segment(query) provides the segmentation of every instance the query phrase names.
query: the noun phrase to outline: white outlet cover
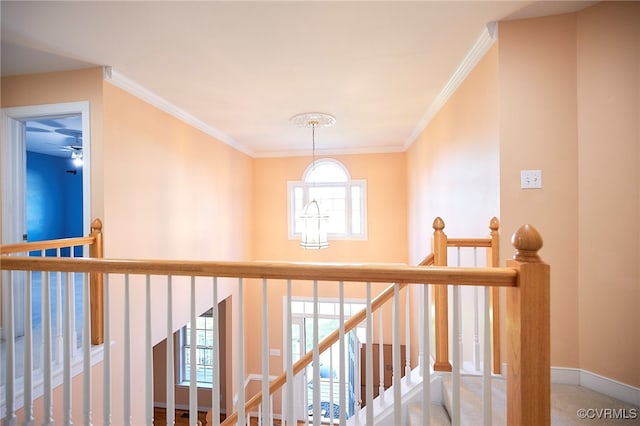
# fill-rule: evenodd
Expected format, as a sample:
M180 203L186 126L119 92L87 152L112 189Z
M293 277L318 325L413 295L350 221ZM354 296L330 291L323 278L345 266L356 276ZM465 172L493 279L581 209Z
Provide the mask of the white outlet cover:
M542 170L521 170L521 189L538 189L542 188Z

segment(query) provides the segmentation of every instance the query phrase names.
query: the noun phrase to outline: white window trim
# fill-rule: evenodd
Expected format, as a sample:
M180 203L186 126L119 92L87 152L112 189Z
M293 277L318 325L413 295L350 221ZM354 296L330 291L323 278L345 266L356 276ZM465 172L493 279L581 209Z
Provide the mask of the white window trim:
M187 376L185 361L184 349L186 344L187 325L186 324L178 330L177 335L178 335L176 348L178 353L175 356L177 364L176 369L178 376L176 386L181 387L190 387L190 377ZM196 385L197 388L211 389L214 384L207 382L197 382ZM208 316L209 310L198 316Z
M347 199L345 215L349 232L343 233L328 233L328 238L336 240L368 240L367 208L368 204L367 195L367 183L366 179L352 179L347 167L336 159L325 158L316 161L316 166L323 163L332 163L341 168L345 173L347 177L347 182L323 182L309 183L304 180L313 170L314 164L310 164L306 169L303 175L303 180L293 181L287 181L287 201L288 223L288 239L293 240L300 239L301 233L294 233L295 219L295 200L293 196L294 189L299 187L303 188L304 195L307 195L306 188L313 186L318 187L344 185ZM351 232L352 209L351 196L351 187L361 187L361 205L362 211L361 222L362 232L357 234ZM303 206L308 200L303 200Z

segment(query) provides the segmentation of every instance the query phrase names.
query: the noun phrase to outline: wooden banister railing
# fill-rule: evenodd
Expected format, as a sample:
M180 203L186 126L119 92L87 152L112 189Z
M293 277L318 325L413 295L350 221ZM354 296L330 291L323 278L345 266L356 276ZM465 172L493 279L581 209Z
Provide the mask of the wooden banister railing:
M231 277L240 279L251 278L343 282L417 284L432 284L436 286L459 285L505 288L507 293L507 398L508 424L550 424L550 351L549 266L542 262L537 254L542 245L541 237L532 227L526 226L515 232L513 242L516 254L506 267L488 267L476 268L439 266L446 254L446 240L434 238L434 243L444 246L420 263L435 266L368 265L311 264L278 262L218 262L151 260L128 260L89 258L64 258L17 256L1 256L0 269L12 271L44 271L81 272L100 275L146 275L147 293L151 288L150 276L187 276L192 277L192 293L194 277ZM372 309L382 305L391 296L388 288L372 302ZM348 327L352 328L364 318L361 312L349 320ZM322 349L328 348L335 339L335 332L320 343ZM300 372L308 362L308 355L295 364L294 371ZM269 385L270 393L282 385L284 379L280 377ZM111 391L109 380L102 380L104 395L110 395ZM251 398L244 407L255 406L257 399ZM444 233L444 222L436 231ZM152 386L146 386L145 392L152 392ZM104 292L108 291L109 285L104 283ZM111 371L106 364L102 371ZM145 411L154 409L145 405ZM151 322L148 313L145 321ZM397 295L397 285L392 291ZM147 309L150 301L147 294ZM153 369L152 361L148 369ZM92 404L89 398L85 403ZM105 312L107 322L109 313Z
M499 267L499 222L497 218L492 218L489 224L490 234L489 238L448 238L444 231L445 222L438 216L433 223L434 232L432 242L433 253L426 258L420 265L425 266L432 264L436 266L448 266L448 255L447 251L448 247L467 248L487 248L487 267ZM448 292L446 286L436 286L433 291L434 295L435 317L435 340L436 341L434 371L451 371L452 366L449 360L449 323ZM499 289L491 286L490 293L492 332L493 373L499 374L501 370Z
M47 250L55 249L72 248L82 246L89 246L89 256L92 258L103 258L103 250L102 225L101 220L96 218L92 221L90 235L85 237L78 237L10 244L0 245L0 255L6 255L35 252L39 251L44 253ZM90 274L91 298L90 308L91 320L91 343L94 345L102 344L104 339L103 334L103 323L102 274L96 273Z

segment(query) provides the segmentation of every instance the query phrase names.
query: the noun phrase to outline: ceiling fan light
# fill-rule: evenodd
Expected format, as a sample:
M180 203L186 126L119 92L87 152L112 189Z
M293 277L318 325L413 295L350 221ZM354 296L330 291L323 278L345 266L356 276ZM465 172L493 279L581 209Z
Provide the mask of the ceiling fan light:
M82 152L72 152L71 157L73 165L77 168L79 168L83 166L83 157Z

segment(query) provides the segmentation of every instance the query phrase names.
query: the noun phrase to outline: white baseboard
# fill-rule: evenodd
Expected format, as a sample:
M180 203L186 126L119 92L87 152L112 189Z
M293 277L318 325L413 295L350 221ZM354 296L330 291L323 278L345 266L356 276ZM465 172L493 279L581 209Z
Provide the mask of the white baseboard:
M551 367L551 379L552 383L579 385L608 396L636 406L640 407L640 388L629 385L582 369L561 367Z
M583 369L566 367L551 367L551 383L574 385L582 386L589 389L630 404L640 407L640 388L629 385L597 374ZM506 380L507 364L503 363L502 370L503 376Z

